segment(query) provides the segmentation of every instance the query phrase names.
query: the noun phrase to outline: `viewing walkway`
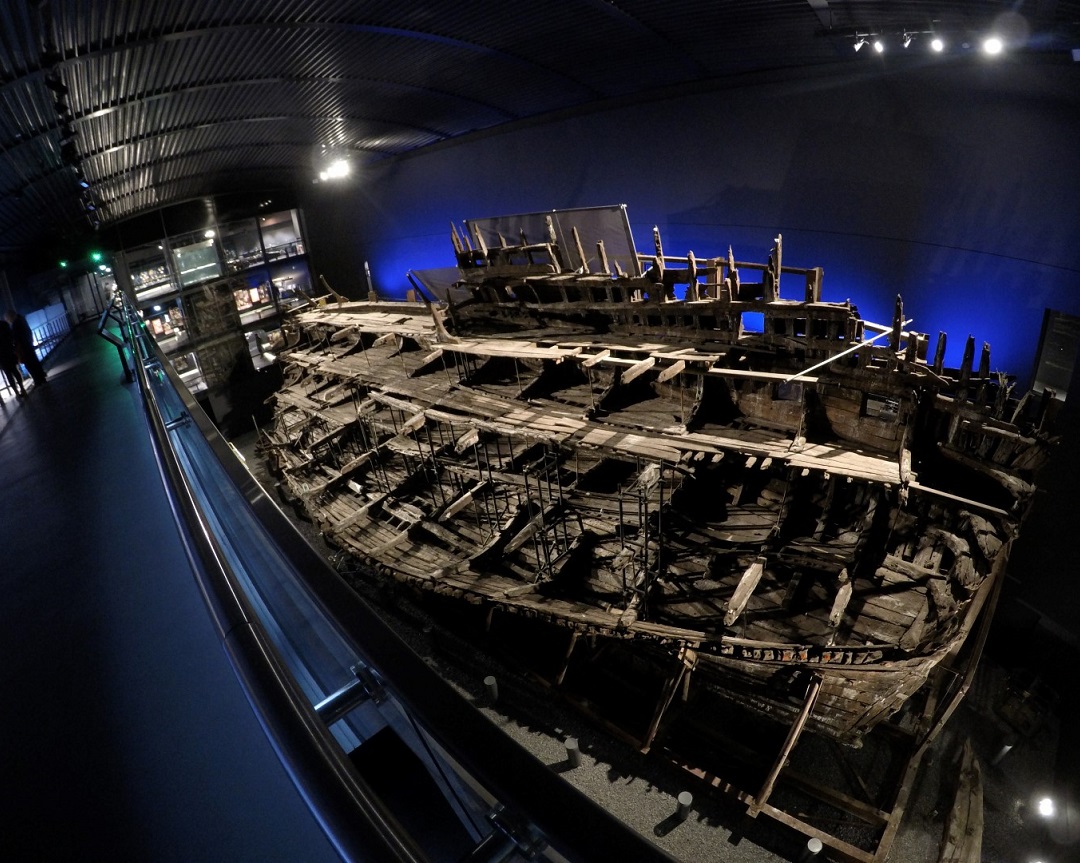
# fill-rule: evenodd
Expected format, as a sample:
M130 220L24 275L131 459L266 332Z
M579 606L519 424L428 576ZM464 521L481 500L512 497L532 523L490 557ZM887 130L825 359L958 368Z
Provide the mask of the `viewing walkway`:
M0 479L2 486L0 629L0 856L4 861L142 861L277 861L292 863L339 860L280 763L235 678L188 565L159 475L136 383L126 383L116 349L84 324L67 337L45 362L50 381L17 400L6 392L0 406Z

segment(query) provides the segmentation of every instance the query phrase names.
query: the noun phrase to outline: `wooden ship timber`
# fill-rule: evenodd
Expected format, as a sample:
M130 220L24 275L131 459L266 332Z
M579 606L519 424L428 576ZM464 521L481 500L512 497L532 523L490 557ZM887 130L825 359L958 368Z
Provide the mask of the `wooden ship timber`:
M780 237L765 264L665 255L654 229L655 252L612 264L602 242L588 256L576 226L559 242L550 217L542 240L485 238L480 230L452 231L463 299L436 301L415 281L412 302L314 302L290 320L285 382L264 447L284 484L333 545L413 586L566 627L568 660L579 638L630 640L671 675L644 745L679 687L707 686L756 710L850 743L896 712L944 658L954 656L991 600L1047 450L1053 394L1016 400L1009 377L991 371L988 345L978 358L969 336L960 369L944 367L945 334L928 359L928 336L908 329L899 297L891 326L864 321L852 303L822 301L822 270L782 266Z

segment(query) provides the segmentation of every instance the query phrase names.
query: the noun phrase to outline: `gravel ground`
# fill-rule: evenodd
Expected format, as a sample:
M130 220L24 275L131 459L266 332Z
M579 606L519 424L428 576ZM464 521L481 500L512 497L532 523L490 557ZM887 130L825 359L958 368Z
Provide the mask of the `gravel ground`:
M407 643L497 726L577 788L679 860L691 863L768 863L801 859L807 838L765 817L747 819L743 808L658 754L647 755L612 735L525 675L519 666L482 650L476 641L447 630L407 589L375 577L345 574L360 594L389 617ZM971 693L924 759L907 811L888 859L894 863L936 860L958 752L963 740L971 735L983 765L985 823L983 861L1015 861L1037 838L1021 803L1040 776L1049 775L1057 743L1053 725L1019 745L996 766L988 766L1001 747L1001 726L993 720L991 705L1004 686L1005 672L984 660ZM804 738L795 753L800 771L828 781L852 797L860 794L839 772L840 762L852 759L853 772L871 778L888 754L871 746L843 751L825 741ZM234 441L253 473L269 490L275 485L253 453L253 435ZM312 526L284 507L302 533L332 561L335 557ZM688 791L694 797L686 820L676 818L679 793ZM582 764L572 768L567 759L566 740L577 740ZM492 702L483 682L490 675L497 680L498 699Z

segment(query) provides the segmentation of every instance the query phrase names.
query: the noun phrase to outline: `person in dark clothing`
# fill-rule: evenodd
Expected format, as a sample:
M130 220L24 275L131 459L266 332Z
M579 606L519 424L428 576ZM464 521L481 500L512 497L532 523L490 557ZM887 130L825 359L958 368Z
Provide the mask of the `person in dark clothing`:
M18 362L24 366L30 374L35 384L39 385L45 383L47 379L45 371L36 354L32 332L28 323L24 317L13 310L9 308L5 314L5 320L10 326L14 342L15 352Z
M10 324L5 319L0 321L0 367L3 371L10 385L18 398L24 397L26 393L22 380L22 375L18 368L18 362L16 354L13 334Z

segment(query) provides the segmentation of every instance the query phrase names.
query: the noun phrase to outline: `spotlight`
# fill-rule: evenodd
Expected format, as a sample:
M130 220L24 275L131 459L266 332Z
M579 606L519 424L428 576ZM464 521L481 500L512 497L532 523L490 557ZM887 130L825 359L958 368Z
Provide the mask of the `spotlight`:
M982 46L985 53L989 55L998 55L1003 51L1004 45L1002 39L996 36L990 36L985 39Z
M903 46L906 50L912 42L913 38L912 34L905 32L903 35Z
M1044 818L1050 818L1054 816L1055 812L1055 808L1054 801L1048 797L1043 797L1038 801L1037 806L1038 814Z
M860 51L863 46L867 43L865 38L859 37L854 45L854 49L856 52Z
M883 42L879 38L873 43L874 51L880 54L884 52L885 47Z
M338 179L346 177L350 172L350 165L348 161L344 159L337 159L329 164L319 175L320 180Z
M933 51L939 53L943 51L944 47L944 43L942 39L938 37L936 37L931 40L930 46Z
M209 229L204 232L204 238L208 239L212 239L217 235L213 229Z

